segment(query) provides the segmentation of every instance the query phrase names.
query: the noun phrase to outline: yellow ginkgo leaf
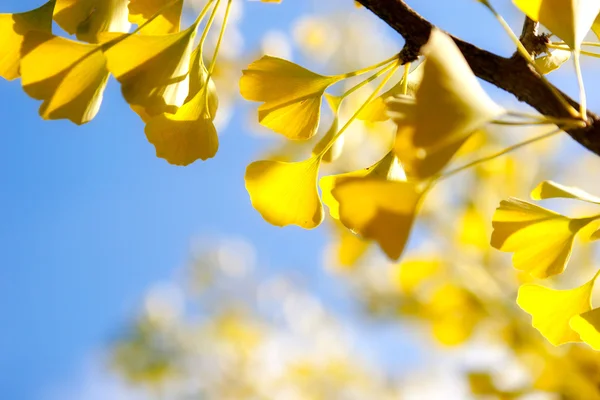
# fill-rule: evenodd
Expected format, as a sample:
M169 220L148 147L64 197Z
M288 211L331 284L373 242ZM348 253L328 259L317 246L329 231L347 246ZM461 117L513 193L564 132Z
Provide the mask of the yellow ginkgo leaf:
M76 34L78 39L90 42L96 42L98 34L102 32L128 32L131 26L128 20L128 4L129 0L56 0L56 5L54 11L54 20L66 31L70 34Z
M422 194L413 183L380 179L369 177L351 177L340 182L332 189L332 195L339 204L339 213L340 221L348 228L359 234L366 239L371 239L376 241L389 258L396 260L400 257L408 240Z
M388 113L388 107L386 100L391 97L398 95L404 95L414 97L423 76L423 67L424 63L420 63L408 76L408 79L406 85L406 93L402 93L405 85L404 78L399 81L398 83L375 99L364 108L360 113L357 118L361 120L373 122L379 122L388 120L390 117Z
M253 207L258 211L267 222L277 226L297 225L306 229L316 228L322 222L324 215L322 206L317 189L317 178L320 162L319 158L313 157L307 160L300 162L259 161L251 163L246 169L245 182Z
M189 95L184 105L179 108L175 113L163 113L150 118L147 122L145 130L148 141L155 146L157 157L164 158L170 163L176 165L188 165L199 159L205 160L216 155L219 144L218 136L213 121L218 105L218 97L214 86L202 61L201 48L200 45L194 52L191 58L189 85L190 83Z
M328 207L331 217L335 219L339 219L339 203L332 194L332 190L340 183L347 179L355 177L368 177L376 179L389 180L406 180L406 176L402 168L394 154L390 151L386 156L370 167L363 169L346 173L322 177L319 182L319 186L322 192L323 202Z
M600 198L592 195L578 188L562 185L552 181L543 181L531 192L531 198L535 200L540 200L554 198L562 198L575 199L594 204L600 204Z
M342 100L342 97L325 94L325 97L333 113L334 118L330 127L328 130L314 147L312 153L315 155L319 155L335 136L338 132L339 128L339 111ZM329 163L338 159L342 151L344 143L344 134L337 138L327 151L322 155L322 162Z
M591 296L597 273L590 281L579 287L568 290L556 290L533 284L522 285L519 289L517 303L523 310L532 316L532 324L549 342L555 346L571 342L581 342L579 335L569 325L572 318L591 310Z
M482 88L456 45L450 37L435 28L431 33L428 43L423 47L423 53L426 57L423 69L423 78L416 92L416 109L414 145L418 147L432 147L458 141L461 137L468 135L485 124L497 118L504 113L503 109L490 99Z
M559 68L567 61L568 61L571 55L571 51L558 49L553 51L549 54L536 58L534 61L538 68L541 73L547 74Z
M532 19L541 23L553 33L561 39L572 49L577 49L592 26L596 18L600 12L600 2L593 0L589 1L569 0L513 0L516 6L524 13Z
M50 33L52 28L52 18L55 2L52 0L38 8L27 12L11 14L0 14L0 36L2 39L2 46L0 46L0 76L8 80L16 79L20 75L19 70L19 64L21 56L21 48L25 34L30 31L37 30Z
M591 28L595 35L600 39L600 14L598 14L598 15L594 21Z
M416 129L414 125L406 124L399 124L394 145L394 152L401 161L407 176L421 180L427 179L436 174L446 167L446 166L459 151L463 145L472 135L465 135L460 137L455 141L446 142L442 145L427 149L423 148L418 148L414 146L414 136Z
M180 23L183 5L183 0L176 1L170 0L131 0L129 3L129 22L139 25L143 24L159 12L162 13L142 29L141 33L149 35L156 34L166 34L179 32L180 28Z
M569 324L572 330L573 330L579 334L581 340L590 346L596 351L600 351L600 308L596 308L578 315L573 316L570 320Z
M474 206L470 205L466 209L460 221L460 224L458 238L459 243L466 245L473 246L483 251L489 249L489 244L487 240L489 234L488 231L489 222L480 211Z
M240 82L240 92L244 98L251 101L264 102L258 109L259 123L293 140L309 139L316 133L319 123L322 97L327 87L340 80L340 77L323 76L312 72L289 61L269 56L265 56L250 64L244 72Z
M106 65L106 60L98 45L80 43L40 31L30 31L25 37L22 50L23 54L21 62L22 85L26 93L35 99L44 100L40 108L40 115L46 119L68 119L77 124L82 124L90 121L97 113L101 104L104 90L109 75Z
M574 239L576 235L583 227L592 222L594 218L584 218L572 219L527 202L512 198L501 202L494 215L492 224L494 228L491 239L491 244L494 248L508 252L514 252L513 259L513 264L516 269L526 271L533 276L541 279L562 273L570 257Z
M114 44L106 47L105 54L108 60L108 69L121 84L122 93L126 101L131 105L143 110L149 117L166 112L174 113L185 101L189 93L189 68L198 21L189 28L179 33L166 35L133 35L118 41Z
M349 270L356 266L358 262L367 252L370 246L370 242L365 240L349 230L336 220L333 220L333 233L335 237L334 246L336 261L341 269Z

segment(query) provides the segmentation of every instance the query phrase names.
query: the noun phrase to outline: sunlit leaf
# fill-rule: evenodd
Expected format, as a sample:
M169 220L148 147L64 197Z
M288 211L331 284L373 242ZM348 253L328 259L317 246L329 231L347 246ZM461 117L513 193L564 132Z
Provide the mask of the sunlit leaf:
M259 123L290 139L297 140L308 139L316 133L319 124L322 96L327 88L341 78L318 75L289 61L269 56L265 56L250 64L244 72L240 82L240 92L245 99L264 103L258 109Z
M401 181L393 181L368 177L350 177L336 184L331 193L333 197L339 204L339 213L340 221L348 228L356 232L366 239L371 239L376 241L390 259L398 259L403 251L410 234L413 222L415 218L421 195L415 184Z
M167 112L173 113L184 103L189 93L189 68L197 24L193 24L191 27L179 33L167 35L132 35L109 47L105 52L108 62L108 68L121 84L121 90L125 99L129 104L143 109L148 116L152 116Z
M96 42L98 34L102 32L128 32L131 26L128 20L128 0L56 0L56 4L54 12L54 20L66 31L70 34L76 34L78 39L90 42Z
M332 190L340 183L347 179L355 177L368 177L376 179L388 180L406 180L406 176L402 168L394 154L390 152L383 158L373 165L367 168L359 170L341 174L326 176L322 177L319 182L319 186L321 190L323 198L323 203L327 205L330 215L335 219L339 219L339 203L332 194Z
M517 304L525 311L532 316L532 325L551 343L555 346L571 342L581 342L579 335L569 325L571 318L591 310L591 296L597 273L590 281L579 287L567 290L556 290L533 284L527 284L520 287L517 300Z
M579 47L585 36L591 28L594 21L600 12L600 2L593 0L589 1L569 0L512 0L519 9L533 20L538 21L566 43L570 48L575 49Z
M506 252L514 252L513 259L513 264L516 269L526 271L535 277L543 279L563 272L570 257L574 239L579 230L591 222L594 218L586 218L572 219L533 204L512 198L500 203L500 207L495 212L492 223L494 230L492 234L491 243L493 247Z
M328 145L338 132L339 128L339 111L342 100L341 97L325 94L325 98L333 113L334 117L331 126L315 146L312 151L313 155L320 154L323 149ZM322 159L323 162L328 163L332 162L338 159L342 151L344 143L344 134L337 138L328 150L323 154Z
M540 72L544 74L547 74L559 68L567 61L568 61L571 55L571 51L558 49L553 51L549 54L539 57L534 60Z
M26 93L35 99L44 100L40 108L40 115L46 119L68 119L77 124L82 124L90 121L97 113L101 105L103 93L109 75L106 65L106 60L98 45L80 43L40 31L31 31L26 35L23 45L23 56L21 62L22 85Z
M322 205L317 189L317 178L320 160L314 157L301 162L257 161L247 167L245 176L246 188L249 194L253 206L263 217L266 221L276 226L297 225L306 229L311 229L316 227L320 224L324 217Z
M578 315L573 316L570 320L570 327L579 335L581 340L590 346L596 351L600 351L600 308L596 308Z
M21 56L20 52L24 37L27 32L34 30L42 31L50 33L52 28L52 16L55 2L52 0L38 8L27 12L11 14L0 14L0 38L2 38L2 44L0 47L0 76L8 80L12 80L20 76L19 68L19 64Z
M434 29L431 34L428 43L423 49L423 53L426 57L423 69L423 78L416 92L415 129L413 139L415 147L433 147L455 142L503 114L504 110L490 99L482 88L456 45L450 37L438 30Z
M535 200L540 200L554 198L560 198L575 199L595 204L600 204L600 198L592 195L578 188L562 185L552 181L543 181L531 192L531 198Z
M160 11L160 15L142 29L141 33L150 35L155 34L166 34L179 32L180 27L180 23L183 5L183 0L176 1L170 0L131 0L129 3L129 21L139 26L146 22Z

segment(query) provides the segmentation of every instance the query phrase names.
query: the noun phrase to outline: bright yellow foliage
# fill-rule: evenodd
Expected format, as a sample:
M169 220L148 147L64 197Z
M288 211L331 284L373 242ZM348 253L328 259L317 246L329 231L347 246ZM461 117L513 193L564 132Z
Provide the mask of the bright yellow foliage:
M339 110L341 105L342 97L330 95L326 93L325 97L334 117L331 126L315 146L312 152L314 156L321 153L338 132L339 128ZM321 160L325 163L330 163L338 159L341 155L344 143L344 137L343 134L337 138L327 151L323 155Z
M160 11L160 15L142 29L142 34L166 34L179 32L180 28L180 22L183 5L183 0L176 1L170 0L131 0L129 3L129 22L140 25L146 22Z
M196 34L197 22L187 29L179 33L166 35L134 35L126 38L109 47L105 52L108 62L108 69L120 83L123 96L128 103L142 108L150 117L165 112L173 112L184 103L189 91L189 69L194 39Z
M11 14L0 14L0 38L2 38L2 46L0 46L0 76L8 80L12 80L20 77L19 66L21 48L25 34L30 31L35 30L50 33L52 28L52 16L55 3L52 0L38 8L27 12Z
M532 316L532 325L551 343L555 346L571 342L581 342L580 336L569 326L572 318L591 310L591 295L598 273L590 281L579 287L568 290L556 290L533 284L527 284L520 287L516 303L525 311ZM582 328L576 321L576 327Z
M524 13L532 19L541 23L553 33L560 38L572 49L577 49L592 26L593 22L600 12L600 2L593 0L513 0L516 6Z
M103 92L109 75L106 65L106 60L98 45L80 43L40 31L33 31L27 34L23 46L23 56L21 63L22 84L25 92L34 98L44 101L40 108L40 115L46 119L68 119L77 124L83 124L90 121L97 113L101 105Z
M592 195L578 188L562 185L552 181L543 181L532 191L531 196L533 200L540 200L554 198L560 198L575 199L594 204L600 204L600 198Z
M533 204L512 198L501 202L494 215L492 224L494 229L491 240L491 245L500 250L513 253L513 265L517 269L529 272L533 276L539 278L546 278L563 272L570 257L575 235L592 220L588 218L572 219Z
M321 201L317 189L317 178L320 160L314 157L301 162L258 161L251 164L247 167L245 176L246 188L249 194L253 206L267 222L277 226L297 225L306 229L316 228L322 221L324 216Z
M431 34L428 42L422 51L426 58L421 83L416 91L415 128L413 139L415 146L428 148L443 145L461 140L485 124L501 116L505 112L502 108L492 101L482 88L457 47L450 37L438 30L434 29Z
M407 180L402 168L394 154L390 151L386 156L376 163L368 168L341 174L322 177L319 182L319 186L321 190L323 198L323 203L327 205L331 217L335 219L339 219L339 203L332 194L332 190L339 184L347 179L355 177L366 177L385 180Z
M351 177L337 184L332 190L332 194L339 204L339 211L340 221L348 228L356 232L366 239L371 239L376 241L388 257L395 260L400 257L408 240L412 226L418 210L421 194L414 183L398 181L391 181L369 177Z
M324 76L312 72L289 61L269 56L265 56L250 64L244 72L240 82L240 92L245 99L264 103L258 108L258 117L261 124L286 137L293 140L302 140L311 138L316 132L319 125L322 97L326 89L341 78Z
M578 333L582 341L586 343L596 351L600 351L600 308L594 309L575 316L570 321L570 326L574 331Z
M131 26L128 20L128 0L56 0L56 4L54 12L54 20L66 31L70 34L76 34L78 39L90 42L96 42L98 39L98 34L102 32L128 32Z

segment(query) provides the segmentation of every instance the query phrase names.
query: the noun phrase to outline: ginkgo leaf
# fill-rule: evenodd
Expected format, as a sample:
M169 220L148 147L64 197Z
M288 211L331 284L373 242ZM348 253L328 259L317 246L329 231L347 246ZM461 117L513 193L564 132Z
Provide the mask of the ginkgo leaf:
M32 31L25 35L21 64L22 84L26 93L35 99L44 100L40 108L40 115L46 119L68 119L77 124L82 124L92 120L99 110L109 73L106 67L106 60L98 45L80 43L40 31Z
M577 49L592 26L596 18L600 12L600 2L593 0L589 1L569 0L512 0L519 9L533 20L541 23L553 33L561 39L572 49Z
M597 351L600 351L600 308L596 308L578 315L572 317L569 322L570 328L579 334L580 339Z
M571 342L581 342L579 335L570 326L570 322L573 317L591 310L591 296L597 273L590 281L579 287L567 290L556 290L533 284L526 284L521 286L518 291L517 304L526 312L532 316L532 324L549 342L555 346Z
M386 100L391 97L398 95L404 95L414 97L423 76L423 67L424 63L420 63L414 70L410 72L406 85L406 93L403 93L404 84L404 78L399 81L398 83L375 99L364 108L359 114L357 118L361 120L373 122L379 122L388 120L390 117L388 113L388 107Z
M70 34L76 34L77 38L84 41L93 42L97 42L97 35L102 32L128 32L131 26L128 20L128 4L129 0L56 0L56 5L54 11L54 20L66 31Z
M0 46L0 76L8 80L16 79L20 74L19 70L20 54L24 36L28 32L34 30L42 31L50 33L52 28L52 16L55 3L53 0L38 8L27 12L11 14L0 14L0 36L2 39L2 46Z
M591 241L598 240L600 239L600 229L597 229L590 237L590 239Z
M152 117L147 123L145 130L148 141L155 146L157 157L164 158L170 163L176 165L188 165L199 159L205 160L214 157L217 152L219 144L217 132L207 107L204 91L200 91L192 99L181 107L174 114L165 113Z
M370 242L365 240L349 230L338 221L333 220L335 241L334 245L336 260L340 267L344 269L351 269L356 266L358 262L367 252L371 244Z
M450 142L455 142L503 114L504 110L494 102L490 98L482 88L456 45L451 38L441 31L434 29L431 34L428 42L423 48L423 53L426 57L423 69L423 78L416 92L416 110L414 142L415 147L431 147L441 145Z
M131 0L129 3L129 21L139 26L145 23L156 14L160 11L160 15L142 29L141 33L147 35L167 34L180 32L180 23L183 6L183 0L176 1L170 0Z
M297 225L306 229L316 228L322 221L324 216L321 201L317 189L317 178L320 162L319 158L313 157L307 160L300 162L259 161L251 163L246 169L245 182L253 207L258 211L267 222L277 226Z
M598 15L594 21L591 28L596 37L600 38L600 14L598 14Z
M494 215L492 224L494 229L491 239L491 244L494 248L508 252L514 252L513 259L513 264L516 269L525 271L537 278L546 278L563 272L570 257L574 239L578 231L595 219L593 218L584 218L572 219L533 204L513 198L501 202Z
M163 113L149 119L146 125L145 132L149 142L155 146L157 157L164 158L170 163L176 165L188 165L199 159L205 160L216 155L219 144L217 132L213 122L218 106L218 99L215 86L210 78L202 60L201 47L198 45L191 58L189 85L189 95L184 104L174 113Z
M132 35L113 44L104 51L108 61L108 69L121 84L121 90L125 99L129 104L143 109L150 117L165 112L174 113L185 101L189 93L189 69L194 40L197 26L197 22L187 29L179 33L166 35Z
M240 92L244 98L251 101L264 102L258 109L259 123L292 140L310 139L316 132L319 124L322 96L328 87L342 78L338 77L324 76L312 72L289 61L269 56L265 56L250 64L244 72L240 82Z
M322 194L323 203L327 205L331 217L335 219L339 219L339 203L332 194L332 190L340 183L347 179L355 177L368 177L376 179L389 180L406 180L406 176L402 167L392 152L389 152L386 156L370 167L363 169L346 173L322 177L319 182L319 186L321 190Z
M556 198L562 198L575 199L595 204L600 204L600 198L592 195L578 188L562 185L549 180L541 182L532 192L531 195L531 199L538 200Z
M325 94L325 98L333 113L334 117L331 126L315 146L312 151L313 155L320 154L336 135L339 129L339 111L342 100L342 97ZM322 155L322 162L329 163L338 159L342 151L344 143L344 134L338 137L326 152Z
M429 178L441 171L452 159L459 151L465 142L469 139L471 135L466 135L458 138L458 140L445 143L439 146L433 147L429 149L419 148L414 146L414 135L416 131L415 126L408 124L403 125L399 124L397 131L394 146L394 152L401 161L407 176L417 179L422 180Z
M547 74L559 68L567 61L568 61L571 55L571 51L558 49L553 51L549 54L536 58L534 61L538 68L541 73Z
M332 189L332 195L339 204L339 213L340 221L348 228L359 234L366 239L371 239L376 241L388 257L395 260L400 257L408 240L420 200L421 194L414 183L399 181L391 181L369 177L351 177L340 182Z

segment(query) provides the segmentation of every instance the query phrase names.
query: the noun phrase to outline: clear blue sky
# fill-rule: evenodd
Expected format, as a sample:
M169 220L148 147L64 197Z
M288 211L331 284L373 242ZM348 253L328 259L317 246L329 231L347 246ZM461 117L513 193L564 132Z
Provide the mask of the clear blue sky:
M260 141L244 133L243 112L238 111L222 140L216 159L182 168L172 166L154 156L154 149L146 140L141 122L122 100L116 82L110 81L100 115L91 123L80 128L64 121L44 121L36 114L39 104L22 93L19 82L2 82L0 86L0 150L0 213L0 390L2 399L19 400L39 399L44 388L73 377L88 353L107 342L131 316L147 287L158 280L169 278L187 259L190 239L199 234L224 234L252 238L261 260L304 272L318 290L328 290L327 278L319 264L319 250L325 234L323 229L307 232L294 228L279 229L269 226L251 208L243 183L244 167L259 154ZM412 1L421 12L447 29L492 50L506 53L512 48L505 38L488 40L501 31L486 13L473 6L474 0L444 1ZM313 2L285 0L283 6L246 2L243 28L247 42L251 47L266 28L288 29L294 13L314 11ZM44 0L4 0L0 7L2 12L27 10L40 5ZM351 8L350 0L333 2Z

